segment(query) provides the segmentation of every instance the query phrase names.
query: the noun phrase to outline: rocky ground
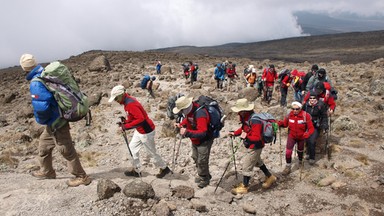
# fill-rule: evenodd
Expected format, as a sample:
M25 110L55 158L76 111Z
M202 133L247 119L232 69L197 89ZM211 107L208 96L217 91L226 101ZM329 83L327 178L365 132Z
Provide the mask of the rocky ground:
M232 163L215 193L215 188L231 156L230 139L224 136L230 130L236 129L239 125L235 114L230 112L230 108L238 98L246 97L254 102L256 111L270 112L280 120L286 111L278 106L278 96L276 92L271 105L262 104L260 98L256 98L256 90L245 88L242 78L237 80L237 84L223 90L217 90L212 76L215 64L226 60L220 57L152 52L113 52L91 51L62 61L71 68L75 77L79 79L82 89L89 95L92 106L93 120L92 125L87 127L83 121L71 123L71 132L83 166L94 181L89 185L69 189L64 182L72 176L67 172L65 160L55 150L54 165L59 178L52 180L37 180L29 174L39 168L35 158L39 135L43 127L35 123L30 104L29 85L19 67L5 69L1 71L0 116L0 215L7 215L246 215L250 214L265 215L384 215L384 157L383 128L384 58L364 63L343 64L338 61L293 63L278 61L256 61L245 58L227 58L237 64L238 72L242 73L244 66L250 64L257 66L259 71L269 63L274 63L278 70L285 68L295 68L306 71L315 63L326 69L339 91L338 107L332 118L332 127L330 139L333 151L331 161L324 154L324 137L318 145L316 164L312 167L306 162L303 170L299 170L295 154L293 172L287 177L280 175L286 162L281 159L280 148L285 149L286 131L282 133L276 144L265 146L262 155L265 163L278 178L277 183L267 190L260 188L265 176L256 168L249 193L243 196L233 196L229 190L241 180L241 159L244 154L244 147L236 139L233 144L241 147L236 154L237 176ZM200 190L194 182L195 168L190 156L190 140L182 139L178 162L174 168L174 174L158 180L154 176L158 171L144 151L141 155L144 171L142 178L125 177L123 173L130 165L127 148L122 137L117 131L118 117L124 114L121 106L107 102L110 91L116 84L123 84L133 96L140 101L156 124L156 140L158 152L172 166L173 151L176 139L166 115L166 101L169 96L181 92L195 97L201 94L210 96L218 100L228 116L221 138L217 139L212 148L210 164L212 179L208 187ZM143 73L155 74L155 59L160 59L163 64L163 73L156 78L160 86L154 99L148 99L145 91L138 87ZM191 60L200 64L199 80L192 86L182 78L181 63ZM149 191L143 199L133 198L130 194L138 184ZM100 189L108 183L120 188L108 198ZM292 90L288 99L292 101Z

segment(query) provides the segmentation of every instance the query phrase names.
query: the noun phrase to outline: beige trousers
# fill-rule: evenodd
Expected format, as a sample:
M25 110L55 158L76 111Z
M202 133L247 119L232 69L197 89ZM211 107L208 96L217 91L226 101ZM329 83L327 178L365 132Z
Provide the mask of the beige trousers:
M41 171L46 174L50 174L54 172L52 164L52 151L56 146L58 150L63 156L67 161L67 165L70 173L78 177L83 177L87 175L83 169L76 151L73 144L70 132L70 128L68 123L62 127L53 132L48 125L41 135L39 140L38 153L38 159L41 167Z

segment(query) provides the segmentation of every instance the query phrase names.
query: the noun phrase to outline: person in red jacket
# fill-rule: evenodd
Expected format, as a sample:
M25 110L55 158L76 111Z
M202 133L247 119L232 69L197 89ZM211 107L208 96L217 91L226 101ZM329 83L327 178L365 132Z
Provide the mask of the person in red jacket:
M248 122L253 113L254 115L254 104L250 104L247 99L237 99L235 106L231 108L233 112L238 113L240 120L242 126L233 132L229 132L228 136L239 136L243 139L246 150L246 154L243 160L242 166L243 182L236 187L232 191L233 194L243 194L248 193L249 184L250 180L253 175L253 169L255 166L260 168L263 172L267 178L265 182L261 185L264 189L268 189L275 182L277 178L269 172L269 171L261 158L261 153L264 146L264 143L262 139L262 122L258 120L253 120L252 122Z
M209 160L211 147L214 140L213 135L208 129L210 121L209 114L206 108L201 108L197 102L193 102L193 97L188 97L182 96L176 100L175 105L176 105L173 109L173 113L176 114L182 113L185 117L182 122L178 123L174 123L176 127L180 128L180 133L182 136L190 138L192 145L192 158L196 165L198 177L194 180L198 185L198 187L203 188L209 185L211 177L209 169Z
M281 107L285 107L287 105L286 96L287 98L288 89L291 84L292 81L294 77L295 76L291 73L288 74L290 75L287 75L282 79L280 87L281 96L280 105Z
M333 96L331 95L330 91L330 87L329 83L325 82L317 82L315 86L315 91L319 99L320 100L324 102L328 107L328 115L332 115L333 114L336 107L336 103ZM305 96L303 100L303 104L307 103L310 97L310 92L308 92ZM326 85L327 87L327 88L325 87Z
M126 130L135 129L134 133L130 142L128 146L133 160L132 164L135 169L126 171L123 173L127 176L133 176L137 177L141 176L140 173L141 164L139 158L139 152L142 146L144 146L146 150L154 159L157 166L160 167L160 171L155 177L162 178L167 174L172 172L158 153L157 154L154 140L155 134L155 126L153 122L149 117L143 107L136 99L125 92L125 88L121 85L117 85L112 89L110 98L108 102L112 102L115 101L120 104L124 105L124 109L127 114L126 120L120 124L119 123L121 130Z
M264 83L264 100L268 102L269 104L272 99L272 96L274 84L275 80L277 80L278 76L274 65L272 64L268 66L270 67L264 69L262 76L262 80Z
M314 126L313 126L310 114L302 110L302 104L296 101L292 103L292 111L282 121L278 121L279 127L288 128L289 133L288 134L286 148L286 166L283 171L283 175L288 175L291 171L292 154L294 146L297 142L298 147L297 148L297 152L300 164L303 159L303 155L305 139L308 139L314 131Z

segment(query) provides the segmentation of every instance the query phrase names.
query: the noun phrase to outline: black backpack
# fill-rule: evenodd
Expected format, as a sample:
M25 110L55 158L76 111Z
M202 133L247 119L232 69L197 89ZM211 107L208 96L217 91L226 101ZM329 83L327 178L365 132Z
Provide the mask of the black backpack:
M218 138L220 135L220 131L224 126L224 120L226 116L225 116L223 111L219 105L217 101L207 96L205 96L201 95L195 102L196 102L201 106L195 111L194 116L198 110L205 108L208 112L210 119L209 127L208 129L211 133L213 138Z
M291 71L288 69L284 69L281 71L280 72L278 76L278 80L280 84L284 78L288 75L289 76Z

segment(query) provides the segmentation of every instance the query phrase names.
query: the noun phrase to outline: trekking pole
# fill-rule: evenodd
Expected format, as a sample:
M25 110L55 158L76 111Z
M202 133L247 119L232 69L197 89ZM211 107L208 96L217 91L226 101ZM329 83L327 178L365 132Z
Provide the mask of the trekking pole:
M224 171L218 183L217 184L215 189L214 192L215 193L221 182L231 162L234 158L234 155L238 149L238 146L235 147L237 148L234 148L233 154L228 162Z
M237 171L236 160L235 156L235 152L233 144L233 137L232 136L230 137L231 141L231 145L233 158L235 170L235 174L237 180L238 178Z
M122 135L124 139L126 144L133 163L133 155L129 146L129 144L127 136L125 130L122 129ZM142 175L141 177L141 173L140 170L137 169L139 168L135 167L136 170L138 170L138 173L141 180ZM119 117L121 118L121 122L120 122L117 124L122 124L124 121L125 120L124 117Z
M300 174L300 176L299 177L301 182L302 178L302 175L304 167L304 160L301 161Z
M179 138L180 136L179 140L179 144L178 144L176 152L173 163L173 169L177 163L177 161L179 153L180 147L182 142L183 136L180 135ZM175 143L176 145L176 142Z
M281 137L281 130L279 126L279 137L280 143L279 148L280 162L280 166L282 166L282 152Z

